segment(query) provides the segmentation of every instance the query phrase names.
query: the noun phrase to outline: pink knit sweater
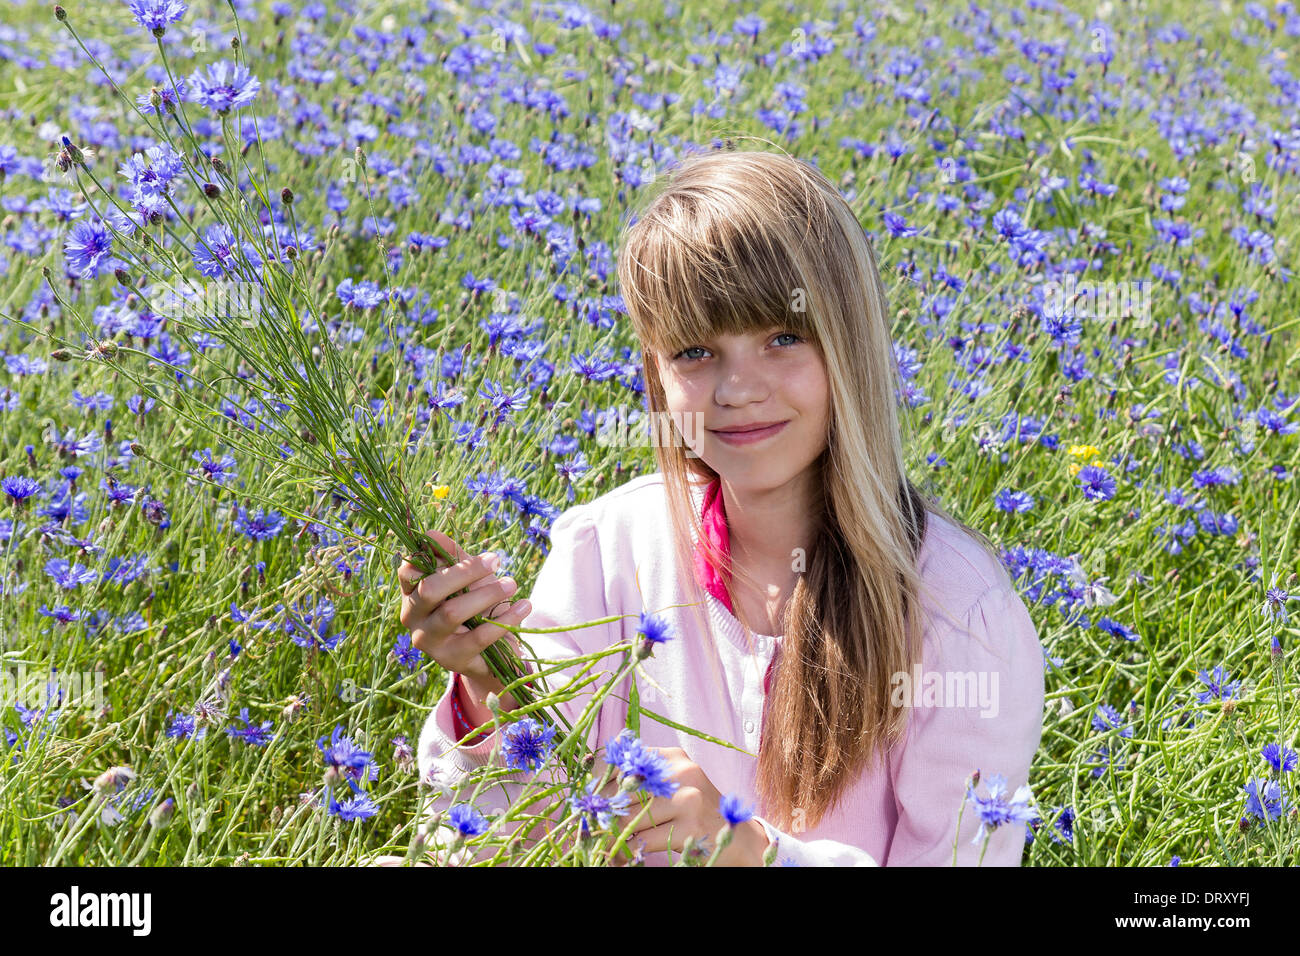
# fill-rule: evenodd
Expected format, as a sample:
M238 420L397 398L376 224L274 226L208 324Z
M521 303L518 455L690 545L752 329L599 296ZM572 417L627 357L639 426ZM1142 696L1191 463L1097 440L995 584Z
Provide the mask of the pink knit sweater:
M922 665L895 681L899 702L912 708L904 737L845 791L839 805L812 828L796 822L787 833L756 816L778 848L778 861L803 865L950 865L956 838L959 865L975 865L983 842L972 842L981 823L975 809L967 806L955 835L968 776L978 768L984 781L1004 776L1008 795L1025 783L1040 738L1044 690L1043 654L1033 622L1000 563L952 525L932 514L919 558L924 635ZM684 592L678 587L662 475L645 475L560 515L551 526L551 548L534 585L526 627L556 627L624 613L630 617L609 624L550 634L524 635L537 655L558 661L634 638L639 611L651 612L673 623L673 638L644 662L638 689L642 708L733 745L734 750L675 729L642 713L640 735L647 747L682 747L718 789L756 805L755 772L770 667L780 646L780 636L749 636L724 602L717 574L696 550L695 588ZM451 802L444 787L492 758L498 734L458 748L453 708L456 681L451 682L422 727L417 755L422 778L436 787L426 809L445 809ZM603 703L588 747L598 753L626 725L627 682ZM994 829L983 859L984 865L1019 865L1025 841L1023 824ZM694 491L707 533L726 548L725 514L716 483ZM511 804L520 784L507 781L485 789L475 802L485 813ZM613 654L596 665L602 683L618 668L623 656ZM589 689L560 708L573 722L589 698ZM647 854L646 865L666 865L666 854Z

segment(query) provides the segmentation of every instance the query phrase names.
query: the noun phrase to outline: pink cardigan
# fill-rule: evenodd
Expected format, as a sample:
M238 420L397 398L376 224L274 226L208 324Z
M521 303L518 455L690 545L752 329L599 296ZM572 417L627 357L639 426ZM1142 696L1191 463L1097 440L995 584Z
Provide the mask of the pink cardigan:
M1002 774L1010 793L1025 782L1040 739L1044 690L1043 655L1033 622L1000 563L950 523L932 515L919 558L924 618L923 664L897 683L900 703L913 706L905 736L845 791L839 805L812 828L796 822L789 833L756 816L778 848L778 861L805 865L949 865L967 777L977 768L985 779ZM526 635L535 653L544 658L565 659L634 638L639 611L654 613L672 622L674 637L645 661L638 687L642 708L734 745L738 750L705 741L641 714L641 738L647 746L684 748L719 790L757 804L754 777L770 668L780 645L780 636L747 635L727 604L716 573L696 548L693 593L678 588L662 476L657 473L637 478L585 504L568 508L551 525L551 547L530 596L534 606L524 627L552 627L620 614L631 615L621 621L562 633ZM422 778L435 787L427 811L451 805L445 786L491 759L498 735L458 747L453 703L458 681L451 681L424 724L416 754ZM601 706L590 748L598 752L626 725L627 682ZM1025 841L1023 824L993 830L984 865L1019 865ZM727 547L725 513L717 483L694 491L707 534ZM971 842L981 822L969 806L961 818L958 864L975 865L982 845ZM507 781L484 789L475 803L486 813L510 804L519 784ZM589 698L587 690L560 707L571 722ZM620 665L620 654L601 660L595 669L606 679ZM665 853L648 854L647 865L666 865Z

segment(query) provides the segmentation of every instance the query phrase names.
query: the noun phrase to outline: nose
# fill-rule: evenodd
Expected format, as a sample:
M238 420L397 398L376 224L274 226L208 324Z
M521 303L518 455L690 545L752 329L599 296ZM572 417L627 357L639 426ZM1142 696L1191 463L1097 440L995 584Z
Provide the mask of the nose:
M763 401L771 394L772 389L762 369L762 363L742 357L725 359L715 390L715 401L720 405L740 406Z

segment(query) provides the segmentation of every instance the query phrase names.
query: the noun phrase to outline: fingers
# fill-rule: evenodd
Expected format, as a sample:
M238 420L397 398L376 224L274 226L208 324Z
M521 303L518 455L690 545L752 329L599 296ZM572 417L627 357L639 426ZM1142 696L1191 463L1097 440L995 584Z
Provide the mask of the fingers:
M435 555L437 569L450 567L472 557L472 556L446 535L436 530L427 530L426 535L437 543L453 559L450 563L440 555ZM404 594L410 594L421 579L425 577L425 573L408 561L403 561L398 571L398 578Z
M492 623L485 623L467 632L470 639L481 653L502 637L510 633L504 628ZM531 606L527 606L527 602L521 601L509 605L505 610L498 614L492 619L517 627L531 610ZM502 599L498 599L495 603L500 604Z

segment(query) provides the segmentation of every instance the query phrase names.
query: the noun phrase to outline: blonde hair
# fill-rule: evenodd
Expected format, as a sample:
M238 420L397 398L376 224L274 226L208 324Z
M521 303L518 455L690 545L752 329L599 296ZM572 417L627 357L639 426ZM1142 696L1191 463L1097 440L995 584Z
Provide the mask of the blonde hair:
M813 466L817 477L810 554L789 601L759 748L756 787L764 816L787 830L798 816L810 828L837 804L846 788L904 733L908 708L891 706L891 675L910 671L921 651L921 622L915 608L921 582L916 563L931 512L967 528L907 480L895 390L899 383L887 299L871 244L856 216L835 187L814 166L783 153L737 149L691 152L656 182L654 197L624 234L616 265L620 291L643 352L643 370L650 417L660 421L669 411L653 353L668 356L719 336L763 331L776 324L817 346L825 366L831 404L825 448ZM664 481L682 585L703 598L691 570L691 536L731 581L732 564L704 534L691 491L719 475L676 440L653 443Z

